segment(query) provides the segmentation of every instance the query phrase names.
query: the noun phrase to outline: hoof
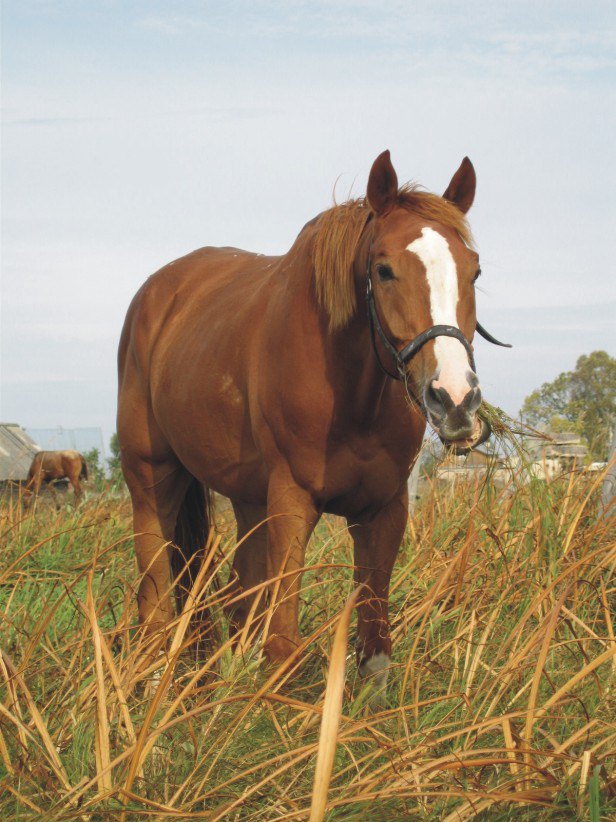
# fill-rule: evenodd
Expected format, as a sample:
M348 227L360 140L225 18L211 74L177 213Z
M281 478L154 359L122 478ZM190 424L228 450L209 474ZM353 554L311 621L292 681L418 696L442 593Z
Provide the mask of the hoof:
M378 653L368 659L362 660L359 665L358 670L360 676L365 682L365 684L371 686L371 693L368 699L369 708L374 711L378 711L383 710L386 706L386 699L387 685L390 663L390 657L386 654L382 653Z

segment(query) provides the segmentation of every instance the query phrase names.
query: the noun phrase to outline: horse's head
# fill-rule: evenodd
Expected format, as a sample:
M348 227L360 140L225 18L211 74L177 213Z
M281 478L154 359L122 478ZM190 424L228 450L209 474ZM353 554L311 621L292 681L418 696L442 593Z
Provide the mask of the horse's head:
M464 216L472 205L476 184L475 171L469 159L465 157L441 198L411 189L399 191L397 177L388 151L384 151L374 162L368 182L367 199L374 216L368 267L368 299L373 323L387 351L387 363L403 371L428 420L443 441L463 450L484 442L491 430L478 416L481 392L472 354L472 341L476 329L475 282L480 272L478 255L471 245L471 236Z

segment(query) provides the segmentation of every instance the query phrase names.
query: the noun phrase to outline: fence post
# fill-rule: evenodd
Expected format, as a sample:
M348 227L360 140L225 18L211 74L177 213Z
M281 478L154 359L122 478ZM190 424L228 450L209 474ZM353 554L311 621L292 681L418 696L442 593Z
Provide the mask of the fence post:
M602 484L601 498L602 508L602 515L607 515L610 506L616 494L616 421L615 419L613 429L610 450L608 456L608 468Z
M420 472L421 456L421 451L417 456L408 480L407 482L408 494L408 506L409 516L413 515L417 499L417 491Z

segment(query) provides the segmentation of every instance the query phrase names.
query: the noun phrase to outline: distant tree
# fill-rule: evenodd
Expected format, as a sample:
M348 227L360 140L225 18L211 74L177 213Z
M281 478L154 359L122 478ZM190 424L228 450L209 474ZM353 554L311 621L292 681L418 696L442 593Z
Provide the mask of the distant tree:
M593 460L603 460L607 458L613 422L616 417L616 360L604 351L595 351L588 355L579 356L574 371L562 373L549 383L545 383L526 398L521 410L522 420L531 426L546 425L554 432L569 430L579 433L586 442Z
M88 468L88 477L90 482L92 482L97 490L101 490L105 481L105 475L103 466L101 463L101 458L99 450L95 448L90 449L90 450L83 452L83 456L86 461Z
M112 456L106 460L111 477L111 481L113 485L119 485L123 483L123 476L121 466L121 451L117 433L114 432L110 439L110 449Z

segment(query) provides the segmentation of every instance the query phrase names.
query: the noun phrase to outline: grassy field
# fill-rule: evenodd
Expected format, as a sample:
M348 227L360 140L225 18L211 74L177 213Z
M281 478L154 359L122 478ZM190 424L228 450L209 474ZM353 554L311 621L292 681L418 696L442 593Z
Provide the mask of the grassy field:
M130 506L126 497L108 492L89 498L75 511L69 498L58 511L43 498L25 518L18 505L5 498L0 510L0 819L116 819L124 811L127 819L308 819L345 819L616 819L616 584L615 521L596 517L596 475L576 475L549 486L538 482L514 492L497 492L489 484L430 492L416 511L394 573L392 597L393 667L386 705L376 712L368 704L369 692L356 677L353 656L353 619L347 631L352 585L350 540L340 519L323 519L309 553L310 570L305 576L301 625L306 645L286 669L271 670L261 662L258 645L231 651L222 612L229 561L235 547L233 527L224 513L219 516L218 575L223 585L215 591L209 569L193 592L197 601L211 609L221 631L217 651L198 665L191 654L186 615L178 620L167 657L159 662L158 676L138 677L135 665L140 653L135 597L138 578L130 537ZM316 784L314 771L320 744L322 753Z

